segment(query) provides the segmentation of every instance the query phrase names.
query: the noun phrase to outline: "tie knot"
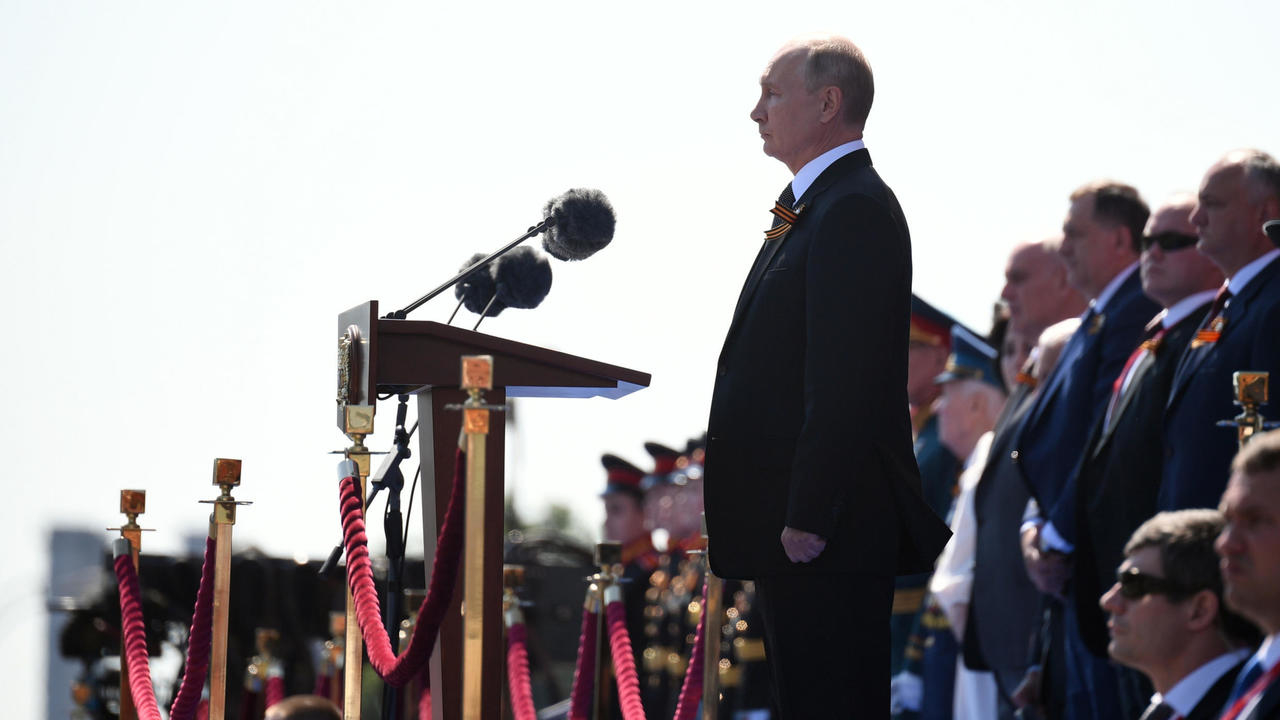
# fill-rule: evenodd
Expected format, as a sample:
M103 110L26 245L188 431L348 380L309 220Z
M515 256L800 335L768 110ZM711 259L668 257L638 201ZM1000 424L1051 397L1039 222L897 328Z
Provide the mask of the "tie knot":
M789 209L793 208L796 199L790 182L788 183L778 198L778 203Z

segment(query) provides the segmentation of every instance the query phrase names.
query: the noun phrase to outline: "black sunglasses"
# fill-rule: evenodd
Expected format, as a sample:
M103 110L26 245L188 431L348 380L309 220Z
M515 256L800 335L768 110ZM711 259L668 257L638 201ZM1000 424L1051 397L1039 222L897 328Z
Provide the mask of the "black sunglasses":
M1179 250L1197 244L1198 236L1169 231L1153 235L1144 235L1140 241L1141 249L1146 252L1153 244L1157 245L1166 252Z
M1175 598L1188 597L1192 592L1168 579L1146 574L1133 566L1123 571L1117 569L1116 578L1120 588L1120 595L1129 600L1137 600L1150 594L1161 594Z

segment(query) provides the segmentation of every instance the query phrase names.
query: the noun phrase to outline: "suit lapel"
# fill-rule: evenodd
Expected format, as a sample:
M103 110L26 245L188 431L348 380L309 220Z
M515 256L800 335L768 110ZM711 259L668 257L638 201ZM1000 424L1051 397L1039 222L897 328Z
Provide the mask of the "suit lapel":
M1223 312L1224 324L1221 335L1217 342L1193 347L1194 342L1189 344L1178 365L1166 408L1171 408L1197 370L1210 354L1215 346L1224 340L1231 331L1240 325L1246 316L1248 306L1258 293L1274 280L1280 268L1280 258L1270 262L1253 278L1239 295L1231 298ZM1208 321L1207 316L1201 324Z
M804 222L803 211L791 229L775 240L766 241L762 247L753 266L746 279L731 321L728 336L732 336L737 328L760 282L781 247ZM870 167L871 162L869 154L864 148L841 157L824 170L797 201L796 208L802 208L809 204L839 178L859 167Z

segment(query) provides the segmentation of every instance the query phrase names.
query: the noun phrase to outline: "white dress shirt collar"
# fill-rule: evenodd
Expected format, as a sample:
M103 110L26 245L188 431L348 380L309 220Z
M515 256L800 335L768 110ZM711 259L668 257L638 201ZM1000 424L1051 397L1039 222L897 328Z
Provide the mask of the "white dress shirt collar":
M1131 274L1138 271L1139 262L1135 261L1129 266L1117 273L1099 294L1090 304L1090 308L1096 313L1103 313L1107 305L1118 291L1120 286L1129 278ZM1087 309L1085 315L1089 314Z
M1268 670L1278 662L1280 662L1280 634L1274 634L1266 637L1262 642L1254 656L1258 658L1262 663L1264 671Z
M1161 323L1163 328L1167 329L1172 327L1190 315L1192 311L1213 300L1218 290L1205 290L1186 297L1178 301L1161 313Z
M1188 717L1196 706L1220 678L1250 655L1247 649L1240 649L1219 656L1202 665L1181 679L1165 694L1156 693L1152 698L1152 704L1164 703L1172 708L1179 716Z
M1255 277L1273 260L1280 256L1280 247L1269 251L1240 269L1229 279L1228 284L1229 289L1233 296L1239 295L1247 286L1250 281Z
M865 144L861 138L835 147L818 156L804 165L796 174L791 183L792 190L797 201L802 197L816 179L837 160L848 154L865 148Z

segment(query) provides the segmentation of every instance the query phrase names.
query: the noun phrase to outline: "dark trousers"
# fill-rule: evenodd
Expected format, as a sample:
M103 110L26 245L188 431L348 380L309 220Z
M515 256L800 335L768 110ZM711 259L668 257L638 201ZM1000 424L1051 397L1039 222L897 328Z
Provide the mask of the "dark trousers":
M774 680L774 692L780 720L794 720L889 717L890 700L890 655L889 624L893 592L893 578L861 574L764 576L756 579L757 601L764 622L766 653Z

